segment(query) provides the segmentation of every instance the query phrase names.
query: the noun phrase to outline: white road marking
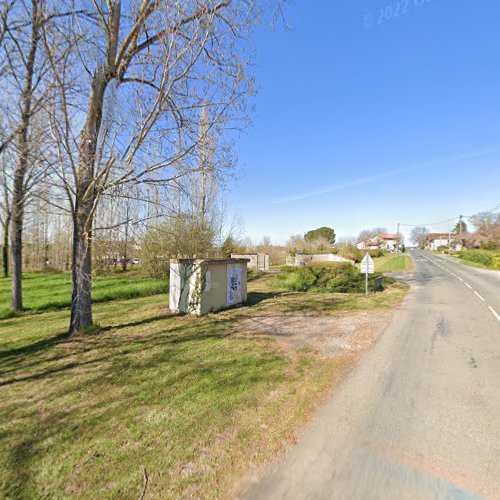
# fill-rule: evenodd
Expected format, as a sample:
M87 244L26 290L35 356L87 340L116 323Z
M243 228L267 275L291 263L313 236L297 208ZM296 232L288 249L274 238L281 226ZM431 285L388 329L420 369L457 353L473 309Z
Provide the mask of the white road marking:
M472 290L472 285L471 287L468 283L464 282L465 286Z
M461 282L465 282L464 281L461 277L457 276L457 279L461 281Z
M485 299L476 291L474 291L474 293L481 301L485 302Z
M489 309L496 318L498 321L499 323L500 321L500 315L495 311L496 310L492 308L494 307L488 306Z

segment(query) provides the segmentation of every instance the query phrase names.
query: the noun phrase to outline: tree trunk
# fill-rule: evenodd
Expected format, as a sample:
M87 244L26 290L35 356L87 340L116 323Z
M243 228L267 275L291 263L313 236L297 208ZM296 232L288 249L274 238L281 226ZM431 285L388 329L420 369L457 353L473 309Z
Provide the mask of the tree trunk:
M121 0L110 2L110 9L106 51L107 55L106 62L96 68L92 78L85 123L80 136L78 167L75 180L76 188L75 211L73 218L73 295L71 311L70 334L92 325L91 272L91 236L95 206L98 198L97 186L95 184L95 167L97 146L101 127L105 93L115 71L114 63L116 56L120 24Z
M124 243L123 262L123 272L127 271L128 248L128 236L129 216L129 209L127 205L126 214L126 219L127 219L125 227Z
M3 275L6 279L9 274L9 240L10 218L10 214L8 214L5 221L3 231L3 240L2 255Z
M21 118L19 126L16 132L16 144L18 152L18 158L14 174L11 214L11 245L13 270L12 277L12 309L19 311L23 309L22 296L22 260L23 256L22 245L23 224L26 193L25 178L28 167L29 145L28 133L31 117L33 90L33 81L37 48L38 49L40 20L37 0L32 0L32 30L29 51L25 66L24 83L21 100Z
M75 333L88 326L92 325L92 308L91 291L92 287L91 268L91 232L88 228L91 217L87 210L81 210L74 218L73 251L73 271L72 275L73 285L73 291L71 311L70 333Z
M19 192L19 188L17 189L14 183L13 199L21 197L17 204L13 203L12 210L11 243L12 267L12 297L11 306L14 311L21 311L23 307L22 294L22 271L23 265L22 242L23 224L24 208L23 191Z
M93 76L86 121L80 136L79 159L76 180L76 189L75 212L73 216L73 263L72 274L73 288L70 327L68 331L72 334L92 325L91 271L92 267L91 256L91 236L94 210L97 197L97 192L95 184L95 167L97 144L100 130L105 91L109 81L104 68L99 67Z

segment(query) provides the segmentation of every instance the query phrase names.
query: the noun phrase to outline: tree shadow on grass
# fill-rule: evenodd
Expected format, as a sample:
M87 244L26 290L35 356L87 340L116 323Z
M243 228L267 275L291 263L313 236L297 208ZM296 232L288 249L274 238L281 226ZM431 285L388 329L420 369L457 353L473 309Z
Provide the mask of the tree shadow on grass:
M9 425L1 440L8 438L10 443L5 457L6 477L4 495L16 497L59 496L64 494L64 488L86 488L77 492L86 496L98 496L112 483L115 494L132 486L127 475L95 477L94 468L113 469L120 461L127 460L132 474L140 474L141 457L135 459L129 448L132 435L124 431L117 433L115 427L119 421L124 429L149 423L147 416L157 408L174 419L166 428L178 429L172 436L186 440L186 450L211 429L219 433L216 422L228 422L233 412L268 387L281 382L285 376L277 357L263 353L251 353L238 347L242 339L234 339L234 350L228 345L227 330L223 322L207 320L194 321L187 319L143 335L134 332L78 337L61 349L55 336L39 346L24 359L36 357L43 363L54 360L35 373L22 374L23 366L19 366L19 375L25 375L22 386L11 385L12 396L6 393L1 411ZM86 357L75 363L60 364L57 360L59 354L64 356L80 354L83 346L91 351L85 351ZM162 316L115 326L107 329L137 326L166 318ZM68 463L53 463L57 453L68 448L69 442L73 451L63 458ZM135 447L149 451L154 441L146 439L134 441ZM171 456L177 466L185 459L179 446L181 457ZM199 411L206 412L212 417L199 421ZM49 377L51 383L39 385L39 380ZM153 462L149 466L154 470L162 464ZM23 404L18 401L19 390L23 395ZM49 466L43 470L44 460ZM220 433L225 429L220 423Z
M247 300L245 304L247 306L254 306L265 300L272 299L281 296L286 292L280 291L271 291L269 292L249 292L247 296Z
M191 332L195 325L190 316L186 316L186 321L173 323L173 320L179 320L180 315L168 315L162 314L131 322L108 325L99 329L94 333L83 333L72 336L65 332L24 346L0 352L0 359L3 359L0 375L4 380L0 382L0 386L8 385L22 381L42 379L58 372L109 360L116 356L115 351L126 355L140 346L145 349L152 345L169 344L179 344L227 336L229 334L221 330L231 318L225 318L221 321L211 321L202 323L196 333ZM111 353L105 356L101 356L90 362L71 362L56 368L46 368L46 364L60 363L67 358L80 357L94 351L98 351L101 347ZM152 341L150 334L141 335L133 332L129 334L120 330L133 329L164 321L164 328L158 331L156 341ZM15 373L32 369L35 373L16 378ZM128 345L132 346L130 350L123 347ZM43 372L39 369L44 364Z
M8 358L21 356L26 355L31 355L44 350L69 338L68 332L63 332L51 337L20 347L8 350L0 351L0 359L4 358Z
M107 332L112 330L116 330L125 328L129 328L138 327L164 320L172 319L176 316L172 315L163 314L154 316L131 322L127 323L111 324L98 329L95 335L99 335L99 333Z

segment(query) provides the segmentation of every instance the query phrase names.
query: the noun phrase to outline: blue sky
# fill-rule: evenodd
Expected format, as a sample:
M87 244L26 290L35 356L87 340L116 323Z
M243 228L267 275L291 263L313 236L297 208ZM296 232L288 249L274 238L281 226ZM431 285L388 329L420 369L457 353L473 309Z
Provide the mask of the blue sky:
M257 57L256 76L259 88L252 125L238 141L238 178L231 187L230 203L244 223L246 234L256 241L269 234L274 243L284 243L289 236L323 225L334 227L338 235L356 235L364 227L383 226L394 232L398 222L416 224L438 221L460 214L468 215L500 204L500 2L496 0L426 0L390 1L351 0L347 2L320 0L297 0L287 8L287 19L293 30L259 28L254 40ZM429 227L436 231L450 229L451 223ZM406 14L394 15L406 5Z

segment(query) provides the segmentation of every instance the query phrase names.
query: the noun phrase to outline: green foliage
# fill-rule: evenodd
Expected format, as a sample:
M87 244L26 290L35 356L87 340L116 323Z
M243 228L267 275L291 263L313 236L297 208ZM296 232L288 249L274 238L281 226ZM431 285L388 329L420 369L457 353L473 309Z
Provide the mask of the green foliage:
M387 253L382 249L373 249L368 251L370 256L373 258L378 258L382 257Z
M461 222L457 222L454 227L452 231L455 234L463 233L467 233L468 232L468 228L466 223L463 221Z
M336 237L334 229L327 227L323 227L313 230L309 230L304 236L305 241L314 241L324 239L333 245L335 242L335 237Z
M233 237L230 234L224 241L221 249L222 255L225 258L230 258L231 254L238 253L237 250L237 244Z
M287 266L282 268L280 273L272 282L273 285L295 291L320 291L342 293L362 293L365 289L365 276L354 266L349 263L331 263L315 263L309 266L297 267L293 267ZM369 290L375 291L375 278L381 276L380 272L369 276ZM383 278L386 283L391 281L391 279Z
M445 245L440 245L442 246L438 246L437 250L441 252L448 250L448 247Z
M337 255L342 257L353 261L357 263L361 262L365 255L365 252L359 249L353 244L342 244L337 246Z
M346 264L350 265L352 264L333 261L312 261L307 264L308 267L323 268L338 268L339 264L345 265Z
M493 269L500 269L500 253L484 250L465 250L465 249L459 252L459 256L461 259Z

